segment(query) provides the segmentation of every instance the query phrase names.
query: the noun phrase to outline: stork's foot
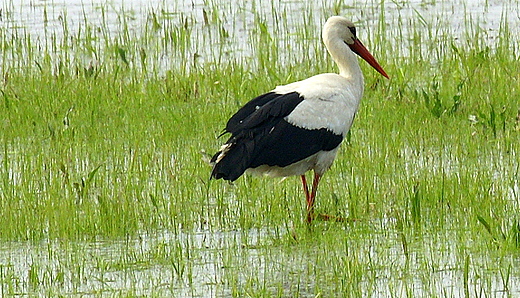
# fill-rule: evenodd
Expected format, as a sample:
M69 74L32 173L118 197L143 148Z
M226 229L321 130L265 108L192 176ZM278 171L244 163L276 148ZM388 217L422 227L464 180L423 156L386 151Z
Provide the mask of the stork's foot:
M313 220L325 221L340 222L344 222L351 221L353 220L349 219L343 217L325 214L318 214L316 215L312 214L310 215L308 214L306 221L309 224L311 224Z
M345 222L349 219L347 219L343 217L331 215L325 214L319 214L314 218L317 220L326 221L341 222Z

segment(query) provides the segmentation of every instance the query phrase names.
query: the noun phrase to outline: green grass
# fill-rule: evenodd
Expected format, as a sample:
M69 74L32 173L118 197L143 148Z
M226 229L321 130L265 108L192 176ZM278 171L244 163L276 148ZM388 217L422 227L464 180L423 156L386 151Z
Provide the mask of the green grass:
M280 180L245 176L232 185L221 181L209 181L210 167L204 162L205 154L216 151L224 139L216 139L229 116L249 99L271 88L316 74L336 70L320 41L314 19L334 13L348 15L357 9L338 2L322 11L307 10L300 19L278 8L239 7L234 16L232 7L207 2L202 17L150 7L145 27L135 29L122 18L115 29L109 26L105 16L111 8L101 6L101 24L84 16L77 32L64 17L65 39L49 31L43 41L9 27L1 28L0 137L0 289L1 295L153 297L185 296L282 297L366 297L513 297L519 294L520 210L519 183L520 87L518 40L503 19L496 39L488 40L486 31L469 18L460 32L452 32L442 18L431 19L416 12L415 18L390 19L383 6L357 4L379 18L376 28L362 20L358 34L392 78L387 81L361 61L366 81L365 95L354 125L331 170L324 176L317 199L317 211L349 217L348 223L317 222L310 228L304 223L305 205L298 178ZM131 19L135 12L124 9L118 13ZM248 47L238 49L237 40L247 40ZM241 36L233 36L240 24L245 23Z

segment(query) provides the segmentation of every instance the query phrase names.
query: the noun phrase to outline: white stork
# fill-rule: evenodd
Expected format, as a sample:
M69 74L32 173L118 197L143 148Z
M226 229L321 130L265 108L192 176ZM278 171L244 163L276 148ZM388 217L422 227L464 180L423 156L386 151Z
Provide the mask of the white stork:
M320 178L331 167L340 144L351 127L363 93L364 78L355 54L360 56L385 77L390 78L356 36L356 30L353 23L340 16L333 16L326 21L322 34L324 44L339 68L339 74L331 73L319 74L304 80L277 87L273 90L251 100L236 112L228 121L223 134L230 133L231 137L210 160L213 166L210 178L235 181L246 171L276 177L300 175L307 204L307 216L306 220L309 224L314 218L314 202ZM314 178L310 192L307 184L305 172L314 170ZM330 219L328 215L322 215L322 219Z

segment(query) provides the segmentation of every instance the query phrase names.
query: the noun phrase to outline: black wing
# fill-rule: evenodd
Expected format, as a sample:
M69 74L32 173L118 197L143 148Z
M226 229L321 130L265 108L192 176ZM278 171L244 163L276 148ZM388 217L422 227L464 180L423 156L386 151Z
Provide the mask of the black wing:
M271 101L280 96L281 95L273 92L270 92L259 96L253 99L247 103L234 114L228 121L224 132L229 132L233 133L239 127L241 122L256 111L261 107ZM300 100L298 103L302 101Z
M273 92L269 92L255 98L249 102L240 109L228 120L225 131L234 134L242 130L252 128L272 118L280 117L284 117L290 114L294 109L303 99L297 92L293 92L285 94L278 94Z
M226 126L226 131L232 134L222 151L217 152L212 159L214 165L211 177L216 179L235 180L243 174L246 169L264 165L284 167L310 156L322 150L328 151L337 147L344 137L335 134L325 128L312 130L299 127L284 120L303 99L296 91L286 94L267 93L252 100L231 117Z

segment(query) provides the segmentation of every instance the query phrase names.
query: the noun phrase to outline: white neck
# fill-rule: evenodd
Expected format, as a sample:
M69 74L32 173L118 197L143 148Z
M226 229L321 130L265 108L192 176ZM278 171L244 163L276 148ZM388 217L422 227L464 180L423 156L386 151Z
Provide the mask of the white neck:
M362 90L364 82L364 78L360 67L358 61L357 57L348 46L342 39L337 37L332 34L324 34L323 39L327 49L333 59L339 67L339 75L347 79L356 85L360 86L361 90Z

